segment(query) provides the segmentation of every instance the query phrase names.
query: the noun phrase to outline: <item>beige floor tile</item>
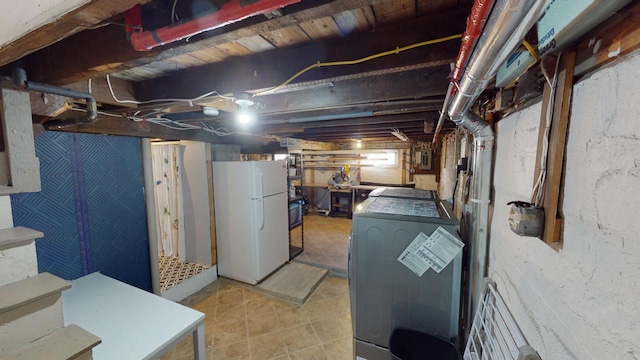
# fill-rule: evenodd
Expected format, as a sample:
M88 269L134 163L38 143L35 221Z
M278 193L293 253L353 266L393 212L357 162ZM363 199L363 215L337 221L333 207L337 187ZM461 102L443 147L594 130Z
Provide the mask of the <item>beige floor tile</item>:
M274 313L275 311L273 303L268 297L263 297L259 298L256 298L252 300L246 302L246 307L247 317L249 318L262 315Z
M267 296L260 293L247 287L243 287L244 297L245 301L258 300L256 299L268 298Z
M335 317L335 318L312 322L312 326L316 332L321 342L325 343L331 341L344 337L348 337L352 335L352 327L350 319L341 318Z
M333 360L353 360L353 341L352 337L345 337L340 339L339 339L323 344L323 346L327 355L328 359Z
M253 337L275 332L276 331L280 330L280 328L276 314L274 312L263 315L248 317L247 320L247 325L249 337Z
M334 299L324 299L311 303L307 304L303 307L303 311L306 316L311 322L316 321L328 319L333 319L337 317L336 310L341 310L341 308L336 309L335 303L336 303Z
M250 360L249 342L246 340L220 347L214 347L211 351L212 358L218 360Z
M283 339L289 353L299 351L311 347L315 346L320 345L320 341L317 336L311 324L307 324L302 326L290 328L284 331L283 332Z
M226 323L216 324L211 328L205 330L209 330L209 333L212 340L212 345L216 347L221 347L244 340L247 340L247 325L245 319Z
M301 308L289 308L277 312L278 321L281 327L285 329L310 323L309 319L307 318L303 309Z
M173 354L174 359L183 358L181 357L188 356L193 356L193 341L192 336L187 336L186 338L181 341L176 345L174 355Z
M217 298L217 305L232 305L242 303L244 300L244 296L243 289L238 288L233 290L223 291L219 292Z
M249 341L251 357L253 359L267 360L283 356L287 356L287 350L280 332L274 332L268 334L256 337L251 337Z
M216 308L215 323L223 323L242 320L246 317L245 305L242 303L238 304L230 305L218 305Z
M327 360L328 358L322 346L316 346L302 350L296 352L290 353L290 358L293 360Z

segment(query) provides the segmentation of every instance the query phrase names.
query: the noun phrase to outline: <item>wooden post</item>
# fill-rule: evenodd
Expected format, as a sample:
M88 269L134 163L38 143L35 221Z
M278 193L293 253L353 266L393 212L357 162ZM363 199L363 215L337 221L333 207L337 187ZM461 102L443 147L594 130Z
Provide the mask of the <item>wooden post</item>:
M559 216L558 205L562 193L561 182L564 166L564 157L571 102L576 53L574 49L562 54L558 76L558 85L555 96L554 112L549 137L549 143L547 161L547 172L545 184L543 205L545 212L545 225L542 239L549 245L561 242L562 220Z

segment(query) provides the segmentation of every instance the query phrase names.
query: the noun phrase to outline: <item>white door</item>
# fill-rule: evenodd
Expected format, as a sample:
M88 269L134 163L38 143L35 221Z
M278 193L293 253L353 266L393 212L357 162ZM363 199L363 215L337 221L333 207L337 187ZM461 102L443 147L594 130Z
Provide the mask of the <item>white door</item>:
M254 239L256 252L256 264L257 276L256 280L260 281L287 261L289 256L288 237L287 200L285 193L278 194L266 197L261 200L253 200L259 206L263 205L262 209L258 209L258 216L262 213L263 219L258 218L254 226L257 226ZM259 225L263 225L261 229Z
M277 161L262 161L252 162L254 171L254 198L266 197L278 193L283 193L287 191L287 186L285 162L281 160Z

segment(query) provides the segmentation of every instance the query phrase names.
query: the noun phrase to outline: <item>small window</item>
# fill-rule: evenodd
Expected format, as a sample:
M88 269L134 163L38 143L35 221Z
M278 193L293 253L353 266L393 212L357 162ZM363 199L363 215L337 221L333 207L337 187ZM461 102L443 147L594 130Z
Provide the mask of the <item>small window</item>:
M364 153L361 155L367 158L360 162L364 165L389 166L397 166L397 160L398 154L397 150L386 150L382 152L368 153Z

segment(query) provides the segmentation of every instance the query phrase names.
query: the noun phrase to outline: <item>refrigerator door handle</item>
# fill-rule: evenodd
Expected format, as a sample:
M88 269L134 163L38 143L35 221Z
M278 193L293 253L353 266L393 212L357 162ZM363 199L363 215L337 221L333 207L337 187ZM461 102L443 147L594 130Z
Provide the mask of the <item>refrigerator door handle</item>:
M262 172L258 170L259 174L259 195L258 199L260 203L259 205L260 217L259 216L260 221L259 223L258 230L262 230L264 227L264 201L263 196L264 198L263 187L264 183L262 182L264 181Z

